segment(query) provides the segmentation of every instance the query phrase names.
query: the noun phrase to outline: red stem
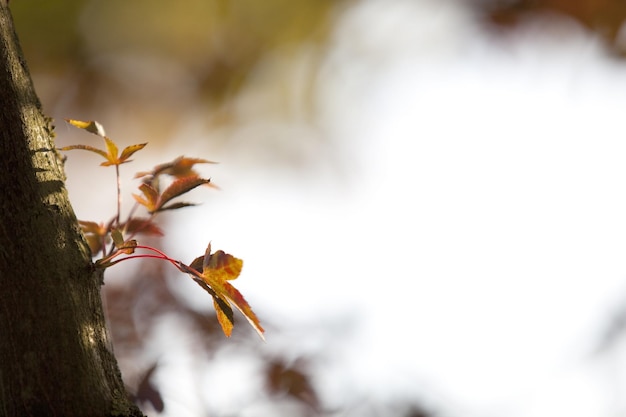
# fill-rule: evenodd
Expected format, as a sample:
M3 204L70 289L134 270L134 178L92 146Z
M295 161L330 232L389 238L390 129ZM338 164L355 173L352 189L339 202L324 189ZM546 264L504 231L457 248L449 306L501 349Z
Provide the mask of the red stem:
M148 258L159 259L167 261L177 267L177 269L181 270L180 265L185 265L181 262L173 259L169 257L161 251L155 248L149 246L137 245L134 249L143 249L152 251L157 253L157 255L151 254L144 254L132 255L113 261L109 262L107 266L112 266L123 261L131 259Z

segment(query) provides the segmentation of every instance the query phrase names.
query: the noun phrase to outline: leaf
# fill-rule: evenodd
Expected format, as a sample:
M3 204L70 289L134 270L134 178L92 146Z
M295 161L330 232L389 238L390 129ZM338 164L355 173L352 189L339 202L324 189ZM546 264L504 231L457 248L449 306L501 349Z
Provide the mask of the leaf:
M150 214L161 211L171 210L194 205L193 203L182 202L172 204L168 206L163 206L169 201L203 184L208 184L210 180L197 177L188 177L174 181L160 196L157 189L147 182L143 182L139 187L143 195L132 194L137 202L145 207Z
M123 236L120 230L118 229L114 229L111 233L111 237L115 245L119 248L123 246L124 245L124 241Z
M88 145L82 145L78 144L80 145L73 145L60 148L59 149L59 150L64 151L79 149L90 151L96 153L100 155L106 159L108 159L108 157L107 153L101 150Z
M229 336L232 329L228 324L228 319L221 303L232 303L242 313L257 332L262 339L264 330L255 314L241 293L227 281L236 279L240 275L243 265L243 261L221 250L211 254L211 244L209 244L206 251L203 259L201 279L215 292L214 301L216 305L218 321L220 321L225 334ZM190 268L195 269L196 259Z
M115 229L111 231L111 237L115 245L119 251L126 254L133 254L137 245L137 241L133 239L129 240L125 240L122 233L119 229Z
M194 281L212 296L214 303L214 308L215 308L218 321L223 331L227 337L231 336L234 325L234 316L233 311L228 301L219 297L215 291L194 273L187 269L187 270L183 272L191 273ZM184 268L180 269L184 271Z
M190 158L181 156L170 162L155 166L153 170L149 172L140 172L136 174L135 178L141 178L147 176L157 177L158 175L165 174L170 175L176 178L193 177L200 176L193 168L194 164L205 163L214 164L218 163L204 159L196 158Z
M103 223L98 223L91 221L83 221L79 220L79 224L84 233L90 233L94 234L103 235L106 233L106 229L104 227Z
M194 206L198 205L194 203L182 202L177 202L179 203L174 203L164 207L161 207L158 211L162 212L163 211L172 210L187 207Z
M101 136L105 140L106 151L101 150L87 145L74 145L61 148L59 149L65 151L75 149L79 149L86 150L97 153L107 160L99 165L103 166L119 165L130 161L128 158L138 151L144 148L148 144L146 143L133 145L127 147L123 150L121 155L118 155L119 150L117 144L106 135L103 126L95 121L81 121L70 119L64 119L69 123L79 128L84 129L91 133Z
M120 228L130 234L142 234L152 236L164 236L163 231L149 218L144 218L135 217L128 219L128 221L120 226Z
M118 148L114 141L109 138L105 136L104 138L109 159L112 163L115 163L118 158L117 159L118 152Z
M200 257L195 258L189 266L191 268L196 271L200 274L202 274L204 256L200 256Z
M158 191L150 185L146 183L142 183L139 188L143 195L144 196L140 196L136 194L132 194L136 201L140 204L146 207L147 210L151 213L155 212L158 208L157 204L159 199Z
M106 241L106 237L108 233L107 229L103 223L98 223L90 221L79 221L79 224L84 234L91 251L92 256L97 254L102 248L102 246Z
M187 177L179 179L173 182L168 188L164 190L160 197L157 205L156 210L157 211L161 210L165 203L199 186L200 185L209 183L211 181L209 179L205 179L195 176L193 177Z
M234 325L234 318L232 309L226 301L214 297L214 308L215 308L218 321L224 333L227 337L231 336ZM225 308L226 305L229 308Z
M158 388L154 386L152 379L154 372L157 368L158 364L154 363L146 372L143 376L137 388L137 392L134 397L134 402L146 403L148 401L156 411L161 412L164 410L164 404L162 396Z
M147 144L147 143L132 145L127 147L122 151L122 155L118 156L118 148L114 141L107 137L104 137L107 149L107 153L106 155L107 161L102 163L101 162L101 166L120 165L124 163L130 162L129 157L136 152L144 148Z
M129 146L125 148L119 158L121 164L122 163L129 162L131 161L127 159L131 156L136 152L144 148L147 144L148 143L141 143L143 144L138 144Z
M207 160L198 158L191 158L180 156L170 163L170 166L164 167L161 173L167 174L173 176L177 178L182 178L192 176L198 176L198 173L192 168L196 164L203 163L216 164L217 162Z
M106 136L103 126L99 122L95 121L81 121L70 119L64 119L69 123L76 127L86 130L91 133L104 137Z

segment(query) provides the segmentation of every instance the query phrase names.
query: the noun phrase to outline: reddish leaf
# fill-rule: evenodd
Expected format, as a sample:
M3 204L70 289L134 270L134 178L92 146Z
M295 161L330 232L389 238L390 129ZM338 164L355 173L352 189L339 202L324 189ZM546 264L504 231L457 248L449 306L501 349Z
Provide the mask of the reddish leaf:
M152 236L163 236L163 232L153 221L148 218L140 218L134 217L129 219L126 223L120 225L120 228L130 234L142 234Z
M209 183L211 181L209 179L205 179L195 176L193 177L187 177L179 179L173 182L161 195L158 202L156 211L160 210L167 202L199 186L200 185Z
M197 204L185 202L177 202L179 203L174 203L161 208L157 211L163 212L162 211L172 210L191 206L195 206Z
M189 266L191 268L201 274L203 270L203 264L204 256L200 256L200 257L195 258Z

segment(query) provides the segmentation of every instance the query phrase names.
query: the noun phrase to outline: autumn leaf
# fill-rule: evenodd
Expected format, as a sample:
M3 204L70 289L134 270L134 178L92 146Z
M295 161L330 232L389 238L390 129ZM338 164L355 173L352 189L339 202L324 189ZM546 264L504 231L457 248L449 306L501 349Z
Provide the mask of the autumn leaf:
M106 243L106 237L108 233L107 227L102 223L98 223L91 221L79 221L79 224L84 234L91 251L92 255L96 255L102 248L103 243Z
M196 206L198 204L186 202L177 202L160 208L158 211L160 212L164 211L173 210L186 207Z
M135 234L142 234L150 236L164 236L163 231L149 218L134 217L129 219L124 223L119 226L121 230L123 230L127 233L132 235Z
M111 231L111 237L115 245L119 251L125 254L133 254L137 245L137 241L133 239L129 240L125 240L122 233L119 229L115 229Z
M175 209L194 205L191 203L175 203L165 207L165 204L177 197L203 184L208 184L210 180L195 176L182 178L175 181L160 194L156 188L145 182L138 186L143 195L132 194L136 201L147 209L149 213L153 213L162 211Z
M125 148L120 155L118 155L119 151L116 143L105 135L104 129L101 124L95 121L81 121L70 119L65 119L71 124L79 128L84 129L103 138L105 142L106 151L87 145L73 145L60 148L58 149L64 151L78 149L85 150L96 153L107 160L99 165L104 166L119 165L125 163L130 162L129 158L136 152L144 148L148 144L146 143L132 145Z
M171 200L203 184L206 184L210 182L210 179L204 179L197 176L192 177L187 177L181 178L175 181L168 187L164 190L160 197L158 210L163 210L168 209L162 207Z
M209 244L204 256L195 259L185 272L191 272L195 279L204 289L207 285L213 298L218 320L226 336L231 336L233 325L231 303L243 314L257 332L262 339L264 331L257 317L241 293L227 281L236 279L240 275L243 265L243 261L221 250L211 253L211 245Z
M102 137L106 136L103 126L99 122L95 121L82 121L70 119L64 119L69 123L76 127L83 129L89 132L97 135Z
M107 137L104 137L107 149L106 158L108 160L100 164L102 166L120 165L131 161L129 158L133 154L139 150L143 149L148 143L137 144L126 147L122 152L122 154L118 156L118 149L116 144L112 140Z
M118 158L117 159L118 153L118 148L116 144L109 138L105 136L104 139L106 147L107 158L108 160L107 162L100 164L102 165L106 164L108 165L112 165Z
M147 144L148 143L145 143L141 144L137 144L128 146L123 150L121 156L120 154L119 160L123 162L120 163L131 162L128 158L134 154L136 152L144 148Z
M79 145L75 145L67 146L59 148L58 149L62 151L67 151L77 149L85 150L90 151L96 153L100 155L106 159L108 159L108 154L104 151L88 145L84 145L80 144Z
M156 177L162 174L166 174L177 178L192 177L196 177L200 175L193 169L193 165L203 163L215 164L218 163L204 159L196 158L191 158L180 156L171 162L162 164L155 166L153 170L148 172L140 172L136 174L135 178L142 178L147 176Z
M146 183L142 183L139 188L143 195L132 194L135 199L138 203L142 205L151 213L156 212L157 208L159 197L158 191L150 185Z

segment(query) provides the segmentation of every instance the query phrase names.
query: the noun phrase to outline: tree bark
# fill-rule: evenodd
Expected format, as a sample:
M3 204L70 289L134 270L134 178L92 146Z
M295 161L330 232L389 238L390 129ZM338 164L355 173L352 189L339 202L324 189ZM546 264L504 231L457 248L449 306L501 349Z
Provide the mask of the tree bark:
M127 399L124 386L109 340L100 296L101 274L94 270L89 253L65 189L63 168L54 147L51 123L43 114L13 28L13 24L6 0L0 0L0 324L0 416L142 416L141 412Z

